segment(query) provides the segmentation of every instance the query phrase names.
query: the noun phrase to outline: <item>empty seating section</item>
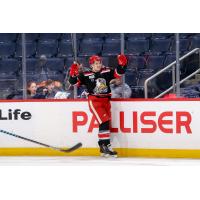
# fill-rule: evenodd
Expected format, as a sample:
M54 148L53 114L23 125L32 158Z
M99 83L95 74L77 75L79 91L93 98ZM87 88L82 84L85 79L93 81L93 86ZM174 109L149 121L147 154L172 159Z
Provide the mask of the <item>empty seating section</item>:
M120 44L121 44L119 39L113 39L107 38L105 41L105 43L103 45L102 55L105 56L109 56L118 55L120 52Z
M62 72L64 68L64 59L62 58L51 58L53 59L48 59L46 65L46 66L51 72L56 73L62 73Z
M108 33L104 36L106 36L106 38L113 39L120 39L121 36L120 33Z
M37 52L36 56L39 57L42 55L45 55L50 58L51 57L55 57L57 54L58 46L58 42L56 40L52 40L46 41L48 40L44 41L46 40L42 41L40 40L39 39L37 48Z
M1 83L3 81L16 81L17 79L17 75L20 68L20 66L18 60L14 59L2 59L4 60L0 60L0 79Z
M167 54L164 62L164 66L166 66L170 64L176 60L176 55L174 54L168 54L168 56Z
M54 40L58 40L60 38L61 34L59 33L41 33L39 37L39 40L44 41Z
M138 81L138 78L136 73L127 73L125 77L126 81L127 84L131 87L132 86L136 86Z
M170 49L170 47L172 40L168 38L167 39L159 38L152 38L151 43L150 51L152 54L156 54L159 55L163 53L168 52Z
M26 63L26 70L28 74L36 74L38 69L40 66L39 65L39 61L37 59L33 58L27 58Z
M26 57L28 58L33 57L36 55L36 51L37 45L36 47L36 42L30 41L28 41L25 43L26 47ZM15 57L22 57L22 44L21 42L17 42L16 45L16 50Z
M178 35L180 36L178 37L183 38L188 38L194 35L198 35L199 34L187 33L182 33Z
M27 42L32 42L36 41L39 37L39 33L26 33L25 38ZM19 34L18 39L19 42L21 42L21 34Z
M84 38L99 38L104 39L102 38L106 37L106 34L102 33L85 33L81 36Z
M67 40L67 38L62 40L61 40L59 44L59 48L58 57L72 57L73 55L72 44L71 40Z
M180 38L179 43L180 52L183 53L188 51L189 45L189 40L185 38L181 39L183 38ZM172 50L171 50L174 54L176 50L176 40L173 40L172 46Z
M144 81L152 74L173 62L176 58L175 54L176 46L175 37L173 33L125 33L125 53L128 58L128 67L125 77L126 81L131 87L133 91L133 97L143 97L144 92L143 87ZM26 33L26 45L27 71L28 81L33 78L37 79L37 75L44 64L47 70L48 68L48 77L54 79L63 81L67 71L74 60L73 56L72 37L72 33ZM120 54L121 37L121 33L76 33L77 43L77 49L78 61L83 64L84 67L89 67L88 62L89 56L96 54L102 56L103 64L106 66L112 67L117 65L116 55ZM21 34L17 33L0 33L0 87L1 89L6 85L2 83L2 79L6 83L10 83L15 80L22 76L22 41ZM182 33L180 36L180 49L181 55L185 54L195 48L200 48L200 34L188 33ZM196 89L187 89L183 90L183 95L191 97L196 96L200 93L200 90L195 93ZM45 62L40 60L40 55L46 55L47 61ZM166 73L163 78L164 79L170 75Z
M72 37L70 33L64 33L62 34L60 39L63 40L67 41L71 41L71 40Z
M171 33L153 33L152 36L152 38L157 38L164 39L169 38L175 35Z
M146 58L143 56L128 56L128 69L134 69L132 68L137 69L139 70L142 69L146 67Z
M103 41L99 38L88 38L90 39L84 38L86 39L83 39L80 45L80 50L78 55L81 56L90 56L96 54L100 54L102 50L102 45Z
M151 37L151 33L127 33L126 35L127 39L147 39Z
M164 64L164 58L166 57L162 56L156 56L152 55L152 56L150 55L147 59L147 68L149 69L153 69L151 70L156 71L162 68L163 68Z
M129 38L126 42L126 54L129 55L136 55L145 54L143 53L148 52L149 48L149 40L137 38L138 39L133 38L135 39Z
M9 58L14 56L15 52L15 43L11 41L8 41L4 42L0 42L0 58Z
M200 46L200 35L192 37L191 42L191 44L190 49L199 48Z
M0 36L0 42L13 42L17 40L17 38L18 34L14 33L1 33Z
M140 72L139 70L138 79L137 86L139 86L143 87L144 85L144 81L152 75L153 75L153 72L150 70L141 70Z

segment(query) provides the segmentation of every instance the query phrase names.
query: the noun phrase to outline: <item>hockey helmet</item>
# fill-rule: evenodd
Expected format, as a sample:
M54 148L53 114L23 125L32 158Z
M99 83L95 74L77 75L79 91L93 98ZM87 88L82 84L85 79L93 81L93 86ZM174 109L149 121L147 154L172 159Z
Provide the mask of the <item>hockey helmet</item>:
M101 62L102 61L101 57L97 56L98 55L94 55L90 57L89 60L89 64L91 65L96 61L100 61Z

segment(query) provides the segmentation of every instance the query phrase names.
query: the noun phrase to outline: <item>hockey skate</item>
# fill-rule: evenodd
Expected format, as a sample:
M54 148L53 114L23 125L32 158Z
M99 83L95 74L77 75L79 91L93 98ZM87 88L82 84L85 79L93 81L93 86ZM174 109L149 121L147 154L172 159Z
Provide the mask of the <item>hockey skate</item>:
M117 155L117 152L113 150L110 143L108 144L106 144L101 141L98 142L100 149L100 153L102 157L115 157L116 159Z

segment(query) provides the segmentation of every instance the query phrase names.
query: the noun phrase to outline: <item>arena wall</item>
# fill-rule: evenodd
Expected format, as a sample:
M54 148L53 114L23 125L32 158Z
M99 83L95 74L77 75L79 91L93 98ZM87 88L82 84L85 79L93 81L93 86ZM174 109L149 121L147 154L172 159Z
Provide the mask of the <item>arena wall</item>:
M124 100L116 99L112 101L112 119L111 138L113 146L118 151L120 156L131 157L131 156L154 157L167 157L200 158L200 133L199 129L200 119L200 99L184 99L162 100L126 99ZM0 156L6 156L20 155L25 156L84 156L95 156L99 155L97 143L97 134L98 132L97 123L89 110L87 101L83 100L47 100L43 101L33 100L28 100L24 101L18 100L13 101L0 101L0 121L1 125L0 129L54 146L59 147L70 147L78 142L82 142L83 148L68 154L42 147L36 144L26 141L1 133L0 134Z

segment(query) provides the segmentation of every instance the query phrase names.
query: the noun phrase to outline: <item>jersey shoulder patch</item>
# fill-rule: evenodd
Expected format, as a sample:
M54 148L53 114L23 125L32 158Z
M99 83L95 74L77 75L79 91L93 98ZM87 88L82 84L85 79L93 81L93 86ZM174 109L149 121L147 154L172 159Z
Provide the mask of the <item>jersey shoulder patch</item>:
M82 74L85 76L90 76L94 74L92 71L87 71Z
M101 74L104 73L110 72L112 70L108 67L104 67L101 72Z

